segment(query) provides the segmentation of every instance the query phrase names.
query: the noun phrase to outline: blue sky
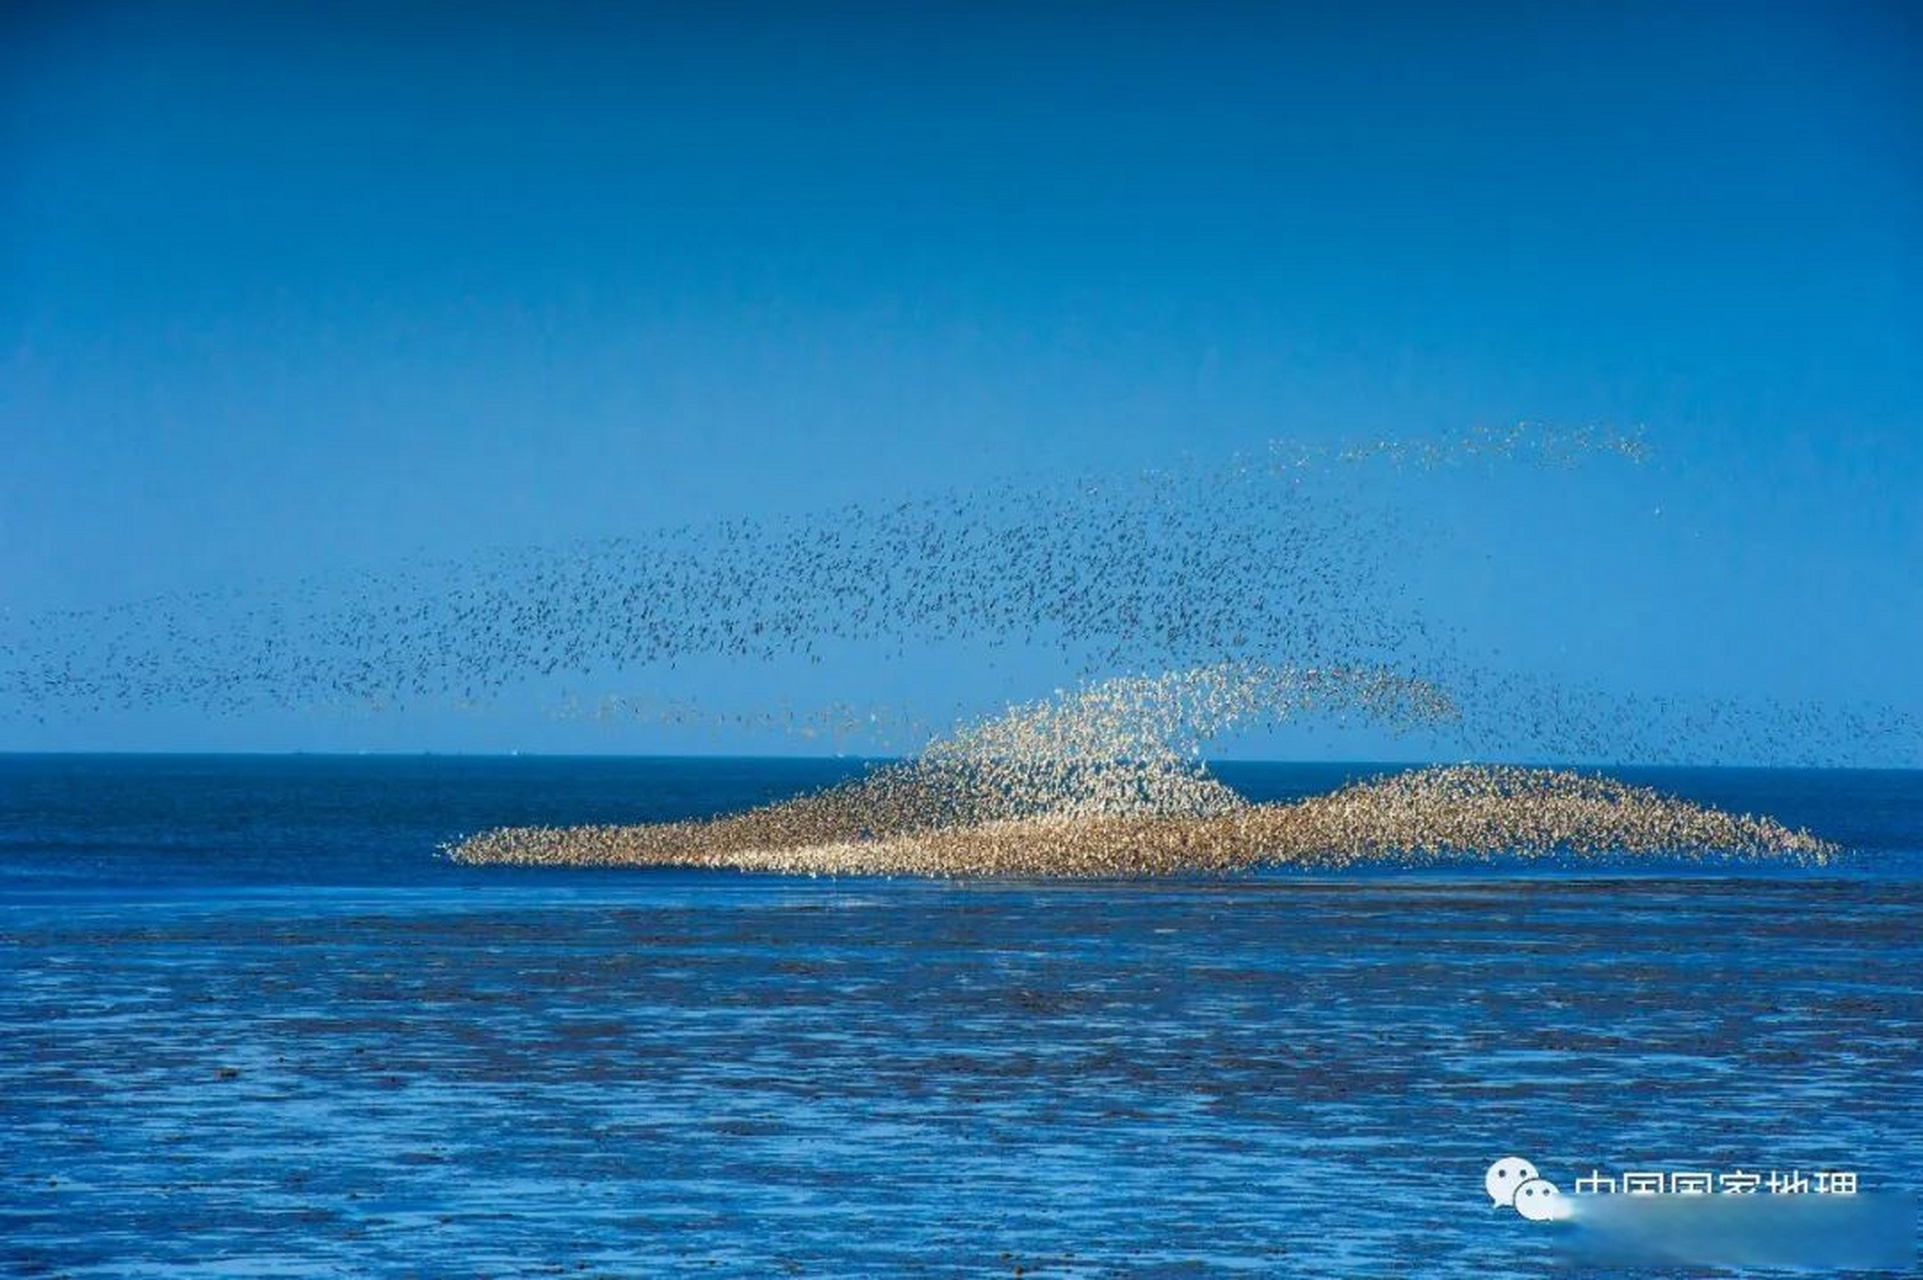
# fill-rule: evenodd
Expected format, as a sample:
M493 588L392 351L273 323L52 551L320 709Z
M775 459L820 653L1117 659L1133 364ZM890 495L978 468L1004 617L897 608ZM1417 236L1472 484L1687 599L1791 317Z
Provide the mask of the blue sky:
M151 594L729 517L814 511L854 500L1225 456L1277 437L1412 436L1522 420L1645 426L1660 465L1557 472L1490 499L1403 480L1411 518L1447 523L1486 555L1445 557L1425 584L1441 610L1530 668L1625 689L1659 686L1922 705L1923 368L1923 46L1913 5L925 5L445 6L9 5L0 38L0 581L13 618ZM671 735L591 731L508 706L485 718L205 720L183 710L0 725L0 747L296 747L675 749ZM674 695L758 697L765 672L681 673ZM876 686L1000 689L912 659ZM871 690L822 685L800 696L862 698ZM1042 656L1017 677L1052 687Z

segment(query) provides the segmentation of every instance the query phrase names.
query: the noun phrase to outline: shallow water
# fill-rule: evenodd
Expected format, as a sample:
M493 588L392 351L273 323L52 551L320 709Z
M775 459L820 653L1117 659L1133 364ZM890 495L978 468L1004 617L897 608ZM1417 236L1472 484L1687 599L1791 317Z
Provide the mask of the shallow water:
M1831 869L1472 867L1156 884L949 884L455 867L433 856L438 842L487 823L680 817L789 793L847 768L830 763L409 759L0 757L0 1271L60 1275L1013 1275L1536 1275L1552 1264L1552 1232L1487 1205L1481 1172L1498 1154L1525 1154L1566 1186L1589 1168L1849 1168L1872 1190L1916 1189L1922 1168L1923 774L1677 772L1645 777L1697 799L1772 812L1863 850ZM1357 769L1242 766L1224 776L1258 799L1326 788Z

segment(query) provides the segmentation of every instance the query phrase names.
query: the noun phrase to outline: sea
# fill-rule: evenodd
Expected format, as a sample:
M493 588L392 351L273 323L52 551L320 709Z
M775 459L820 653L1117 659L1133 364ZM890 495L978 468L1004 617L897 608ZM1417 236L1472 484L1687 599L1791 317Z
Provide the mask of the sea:
M787 878L724 872L463 867L445 858L447 842L494 824L651 821L725 812L831 783L864 767L852 760L360 756L0 755L0 1275L93 1277L546 1276L1521 1277L1571 1273L1568 1223L1530 1221L1486 1192L1490 1163L1517 1156L1568 1194L1586 1177L1754 1174L1781 1184L1915 1195L1923 1172L1923 773L1908 771L1611 770L1687 797L1808 827L1849 847L1833 865L1515 859L1130 883ZM1393 766L1222 763L1217 774L1255 800L1311 794Z

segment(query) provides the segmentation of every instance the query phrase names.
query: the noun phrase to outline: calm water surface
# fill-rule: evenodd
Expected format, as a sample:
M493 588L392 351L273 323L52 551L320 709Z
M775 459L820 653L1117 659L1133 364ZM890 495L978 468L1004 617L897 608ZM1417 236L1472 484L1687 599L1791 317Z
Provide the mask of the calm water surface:
M1923 774L1674 770L1637 776L1685 794L1806 824L1859 850L1839 868L1485 867L1153 884L966 884L454 867L435 855L441 841L496 822L657 819L713 812L819 785L854 766L834 762L274 757L0 757L0 1274L81 1276L574 1275L1527 1276L1554 1266L1545 1229L1488 1207L1480 1177L1496 1155L1524 1153L1566 1188L1590 1168L1850 1168L1869 1189L1916 1190L1923 1167ZM1363 768L1240 765L1223 775L1262 799L1328 788Z

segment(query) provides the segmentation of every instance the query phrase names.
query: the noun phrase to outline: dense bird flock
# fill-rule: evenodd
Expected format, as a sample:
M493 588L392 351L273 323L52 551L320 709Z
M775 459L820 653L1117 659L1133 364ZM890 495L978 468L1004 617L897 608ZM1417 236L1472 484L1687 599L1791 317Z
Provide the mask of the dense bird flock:
M1432 439L1273 444L1264 452L1150 473L852 505L796 518L721 521L561 547L505 549L448 562L417 560L304 581L159 597L108 609L0 617L0 719L61 719L183 706L207 715L482 710L536 701L560 717L827 740L842 748L913 752L971 707L908 709L844 703L721 710L662 695L690 663L819 664L826 657L882 666L908 652L960 645L993 664L999 650L1028 654L1075 679L1256 661L1291 671L1375 668L1447 693L1456 713L1427 724L1426 755L1654 763L1885 764L1915 756L1923 736L1914 718L1891 709L1625 694L1501 669L1427 617L1407 572L1414 545L1435 543L1435 529L1407 530L1384 470L1438 473L1472 464L1556 468L1601 461L1640 463L1647 452L1639 435L1523 425Z
M1764 817L1736 815L1605 778L1564 771L1482 766L1453 766L1414 770L1292 803L1250 804L1219 783L1182 789L1180 801L1203 800L1204 813L1156 810L1041 813L971 822L937 818L954 812L940 773L893 776L874 794L863 783L712 820L628 826L498 828L470 837L449 849L456 861L480 864L683 867L820 875L1115 877L1228 873L1268 866L1339 867L1365 863L1501 856L1585 855L1771 857L1823 862L1836 851L1832 844Z
M1077 693L1032 703L937 743L916 760L878 767L861 778L791 800L711 819L630 826L500 828L452 845L451 857L468 863L715 868L806 874L1117 876L1233 872L1265 865L1341 866L1359 862L1491 855L1583 854L1773 856L1823 860L1832 846L1765 818L1738 816L1608 779L1560 771L1464 766L1416 770L1288 804L1252 804L1208 773L1199 751L1208 738L1248 716L1283 717L1342 700L1395 724L1449 717L1455 708L1435 690L1382 672L1278 669L1257 664L1222 664L1211 668L1103 682Z

